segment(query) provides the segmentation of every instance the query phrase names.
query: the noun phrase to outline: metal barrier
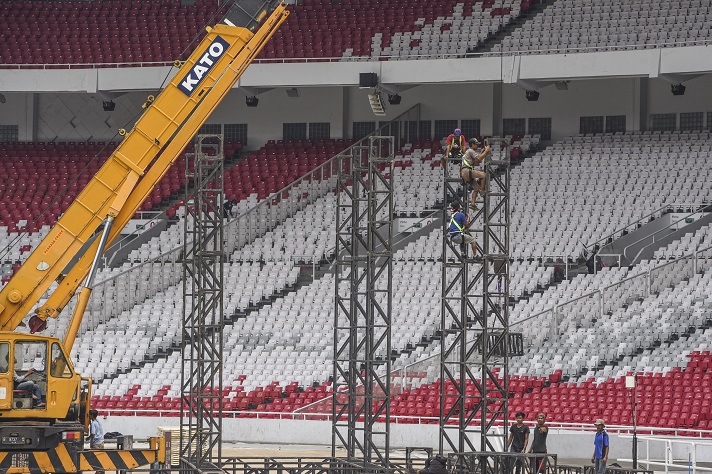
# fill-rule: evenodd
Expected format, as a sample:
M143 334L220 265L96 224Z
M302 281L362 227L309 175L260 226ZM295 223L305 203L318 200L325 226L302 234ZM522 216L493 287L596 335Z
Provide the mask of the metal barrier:
M603 314L610 313L616 309L632 302L633 300L645 297L649 295L648 284L648 272L630 276L620 281L600 289L602 306L601 310Z
M709 271L712 267L712 247L706 247L708 248L701 249L695 252L694 256L695 264L695 273L700 273Z
M606 474L654 474L654 470L636 469L632 469L620 467L607 467Z
M450 473L455 474L475 473L486 474L554 474L558 472L556 454L542 453L529 453L474 452L470 453L448 453L448 469Z
M304 176L299 178L282 189L268 196L250 209L228 223L225 230L226 240L226 253L230 253L272 229L287 217L327 194L336 191L339 167L350 167L353 147L362 147L368 145L370 136L393 136L398 149L416 136L417 127L412 127L419 119L421 113L418 103L392 120L386 123ZM329 231L332 223L325 223Z
M688 255L674 261L663 264L649 270L649 294L658 294L663 290L671 285L681 272L683 278L691 278L695 273L695 260L693 255Z
M663 206L631 222L600 239L585 246L585 251L594 251L594 247L605 245L609 240L613 240L641 227L646 223L658 218L670 212L675 209L682 208L702 209L709 204L705 203L681 204L671 203Z
M548 326L552 337L557 337L560 333L560 325L564 318L574 317L574 322L579 324L588 319L602 317L606 314L638 298L646 297L652 294L658 294L682 278L690 278L696 274L703 273L712 269L712 246L701 249L672 261L667 261L648 270L628 277L611 285L577 297L522 319L510 323L510 328L535 319L542 321L544 326ZM593 304L587 303L591 298L596 300Z
M597 273L599 270L599 264L602 266L620 268L622 264L622 254L610 253L597 253L594 257L594 273Z
M662 467L667 474L670 470L679 471L686 471L692 474L699 472L712 472L708 462L703 465L698 465L697 457L701 450L708 452L712 447L712 440L698 441L671 437L643 436L637 435L638 440L641 445L638 450L637 462L649 468L654 467ZM662 458L652 458L651 453L664 453ZM619 438L632 439L633 436L619 435ZM632 459L618 459L623 462L632 462ZM654 471L630 471L637 472L651 473ZM686 458L680 458L681 454L687 454ZM678 458L674 458L676 451ZM705 462L709 458L705 456Z
M667 237L671 228L680 229L679 224L685 222L689 218L698 215L709 204L703 204L697 206L693 211L685 215L679 219L670 223L666 226L624 247L623 251L623 255L631 264L635 264L643 251L656 243L656 236L658 240ZM628 249L641 243L648 240L652 240L641 248L632 259L627 254Z
M559 336L562 332L560 326L564 319L571 321L578 326L582 325L586 321L599 318L603 312L603 295L601 291L595 291L584 295L556 306L552 310L554 314L553 319L556 325L556 330L555 335Z
M556 469L557 474L589 474L587 467L582 466L578 466L564 465L558 464Z

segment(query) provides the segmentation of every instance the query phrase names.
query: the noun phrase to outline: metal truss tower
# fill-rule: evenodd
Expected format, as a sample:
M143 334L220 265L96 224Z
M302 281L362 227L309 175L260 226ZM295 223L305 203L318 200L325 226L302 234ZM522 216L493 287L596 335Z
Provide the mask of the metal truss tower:
M188 161L186 168L187 182L193 181L195 188L193 197L186 196L186 217L184 221L184 252L183 277L184 305L183 309L181 439L180 450L181 468L201 472L209 472L221 464L223 340L224 319L223 308L223 222L222 206L224 199L223 166L223 135L197 135L196 140L194 159Z
M499 434L494 434L492 428L495 423L507 426L508 388L508 357L521 352L521 335L509 335L509 258L510 252L509 229L510 224L509 151L507 146L498 142L490 144L497 150L485 160L485 171L487 178L487 192L485 198L479 198L476 209L469 209L470 200L459 176L449 178L448 173L455 175L454 170L447 170L444 182L444 234L442 255L441 372L440 451L469 452L501 451L505 445L505 430L500 429ZM447 211L448 205L457 204L470 216L470 232L477 242L477 254L473 256L470 245L459 246L448 237L448 230L451 217Z
M374 136L353 147L351 155L343 157L339 170L339 190L337 204L337 234L335 280L335 297L332 455L336 457L336 448L344 447L350 460L366 464L375 463L385 466L389 463L389 441L391 349L392 287L393 186L394 140L392 136Z

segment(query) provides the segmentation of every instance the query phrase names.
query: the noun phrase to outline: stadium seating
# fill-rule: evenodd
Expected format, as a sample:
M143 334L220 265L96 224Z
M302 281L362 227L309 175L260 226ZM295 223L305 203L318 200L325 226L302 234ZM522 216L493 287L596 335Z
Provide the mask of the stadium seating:
M709 38L712 25L712 11L708 2L697 0L686 0L678 2L664 1L652 3L639 0L620 2L613 0L601 0L594 2L583 0L558 1L547 6L543 12L520 26L502 41L502 51L534 52L561 49L580 49L584 51L600 51L615 48L639 48L666 47L704 41ZM671 28L671 25L685 25L685 28Z
M433 2L412 2L393 0L385 7L376 0L306 0L291 8L292 15L260 54L261 59L339 58L346 60L378 58L411 59L461 55L475 50L530 8L533 0L440 0ZM0 9L0 63L5 64L80 64L173 62L189 53L205 31L204 27L212 22L220 3L216 0L198 0L193 6L183 5L180 0L142 1L65 2L61 1L33 2L15 0L3 2ZM504 38L501 45L503 51L535 51L570 48L603 50L615 47L654 47L663 44L687 44L708 39L712 25L712 13L708 4L700 0L685 0L680 4L668 2L657 3L650 8L641 8L642 2L622 3L611 0L596 2L577 0L573 2L556 1ZM687 28L669 28L673 24L686 24Z
M27 2L16 0L3 3L0 9L0 61L6 64L144 63L172 61L185 56L204 32L204 27L217 20L213 16L219 8L218 0L198 0L194 6L181 5L180 0L163 0L159 2L114 0L95 3L51 1L47 2ZM323 57L356 58L385 57L414 58L464 54L501 29L530 7L531 0L477 1L442 0L426 3L395 0L385 8L375 0L346 0L338 3L327 0L308 0L292 7L292 15L261 54L260 58L319 58ZM90 19L86 22L78 22L77 18Z
M51 226L74 200L115 149L117 143L89 142L31 142L5 142L0 145L0 171L9 178L0 185L2 196L0 203L0 218L10 233L21 231L32 233L38 232L42 226ZM185 159L181 157L156 186L138 211L148 211L156 208L185 186ZM242 147L238 143L225 143L225 155L231 156ZM193 149L191 144L186 151ZM17 225L24 221L23 227Z
M346 60L373 58L417 59L449 55L462 55L475 48L491 35L497 32L530 7L531 0L478 1L472 0L441 0L430 2L410 2L403 0L391 0L387 7L375 0L345 0L338 2L327 0L305 0L292 10L292 15L261 54L261 59L337 57Z
M0 171L6 178L0 185L0 246L3 250L0 254L2 284L7 282L20 262L35 248L116 148L117 143L91 142L5 142L0 145ZM185 158L179 158L176 163L156 186L141 206L138 211L151 211L165 204L185 186ZM230 157L241 148L241 144L227 142L225 146L225 154ZM15 245L20 238L24 239L22 245ZM169 210L169 215L173 215L175 211ZM193 148L189 144L187 152Z
M513 401L509 408L535 411L555 406L544 402L563 392L587 391L587 395L619 402L624 395L619 377L634 370L663 387L670 387L678 373L688 378L686 340L701 350L709 347L711 334L707 334L709 275L690 273L690 262L672 263L664 271L656 270L662 261L644 262L632 268L606 268L594 275L583 275L555 284L552 269L521 257L547 254L535 245L545 245L560 231L570 240L576 235L542 210L554 205L573 214L583 209L595 219L624 212L607 195L623 190L640 200L640 213L660 204L644 189L664 176L642 158L661 153L680 170L670 181L695 185L673 187L680 196L664 195L686 202L703 197L708 167L703 158L710 146L708 132L685 134L630 134L572 137L525 160L512 170L512 183L536 183L534 187L513 187L514 245L525 240L532 247L511 264L511 293L518 301L509 314L513 324L557 305L567 317L554 321L547 313L517 328L529 336L526 357L511 361ZM323 398L330 391L331 362L331 323L333 319L333 277L329 273L309 284L297 284L298 261L318 263L331 254L336 195L320 193L320 197L282 214L276 223L232 252L226 272L226 315L229 320L225 346L224 398L228 412L267 412L278 417ZM168 257L168 262L125 263L121 268L102 270L93 303L73 355L78 370L100 378L95 401L114 413L174 413L180 406L180 357L176 348L181 337L174 324L181 301L179 262ZM418 362L439 353L439 342L434 336L439 326L441 229L435 229L394 254L394 287L403 288L393 314L393 348L398 355L393 368ZM260 185L253 181L280 174L280 156L292 156L302 174L337 152L345 143L273 142L228 171L231 191L241 198L237 212L244 213L254 204L270 201L277 210L281 202L264 199L283 182ZM440 142L418 141L399 150L397 160L396 212L407 215L433 206L441 199ZM429 365L413 390L398 395L393 413L405 423L415 417L437 417L432 399L439 371L437 363ZM143 262L177 246L181 239L174 227L133 255ZM624 166L636 171L630 176L604 175L604 194L586 185L584 174ZM701 427L705 419L701 400L698 408L680 409L674 427ZM605 293L605 309L614 337L596 321L601 317L601 300L593 297L567 302L593 291ZM582 403L553 416L554 421L566 422L589 415ZM650 295L635 274L658 271ZM705 228L676 246L704 243ZM611 423L627 423L625 413L602 412ZM65 320L50 321L52 333L64 334ZM707 361L701 354L696 368L704 379ZM425 400L410 399L413 393L427 389ZM320 416L331 410L319 403L313 408ZM648 417L652 426L668 426L658 418ZM638 216L632 213L620 221L625 224ZM637 199L624 204L638 211ZM580 237L586 242L599 237L593 234ZM517 233L518 224L533 232ZM658 335L644 328L656 325ZM576 249L558 254L575 256ZM523 149L528 139L517 137ZM297 177L286 173L285 183ZM519 219L519 214L537 217Z
M13 0L0 3L0 61L4 64L51 64L171 62L181 59L195 47L193 41L204 34L204 29L217 8L217 0L197 0L194 6L182 5L181 0L139 1L110 0L99 2L68 2L60 1L32 2Z
M568 137L529 158L512 172L512 257L527 258L531 256L557 256L578 257L586 244L593 243L632 222L667 204L676 203L682 209L691 209L693 205L709 201L712 182L708 177L712 167L706 157L712 150L709 131L697 132L651 132ZM667 167L660 166L658 159L664 158L677 172L671 173Z
M671 243L668 245L654 252L655 259L668 259L679 258L692 253L698 250L712 246L712 226L708 225L692 233L686 233L684 237Z

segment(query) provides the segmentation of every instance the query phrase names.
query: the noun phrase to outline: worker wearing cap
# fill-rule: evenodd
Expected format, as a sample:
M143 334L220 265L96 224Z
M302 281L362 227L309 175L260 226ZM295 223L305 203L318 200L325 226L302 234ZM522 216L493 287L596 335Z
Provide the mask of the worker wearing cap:
M609 437L604 428L605 428L604 420L598 418L595 423L596 429L596 433L594 441L594 452L591 461L594 465L594 470L595 474L605 474L607 461L609 452Z
M469 216L464 213L457 204L453 204L450 209L451 215L450 223L448 229L449 236L453 243L462 245L467 244L471 244L473 257L477 255L475 238L467 231L470 223Z
M446 147L445 156L441 159L441 164L444 170L447 172L447 158L459 159L465 151L467 147L467 141L460 128L456 128L453 133L448 136L446 140Z
M484 197L486 190L486 174L479 169L476 169L491 151L489 144L478 154L478 149L481 143L475 138L471 138L468 142L469 147L463 156L460 171L460 175L464 182L473 189L471 200L471 206L475 209L475 204L478 194ZM475 187L476 182L479 178L479 186Z

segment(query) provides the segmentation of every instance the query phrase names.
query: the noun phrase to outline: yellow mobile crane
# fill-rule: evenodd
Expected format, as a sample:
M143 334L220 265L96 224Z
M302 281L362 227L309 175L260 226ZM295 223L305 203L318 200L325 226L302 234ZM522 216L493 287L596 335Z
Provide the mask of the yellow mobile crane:
M91 379L76 373L69 356L89 299L100 259L107 247L111 245L155 186L289 14L281 0L238 0L229 6L223 20L212 28L186 61L175 63L179 70L168 86L155 99L149 96L144 106L146 110L128 133L120 131L126 137L0 293L0 473L69 473L99 469L129 469L141 465L165 462L163 440L151 439L151 449L142 451L88 451L83 449L91 392ZM45 329L47 318L57 318L81 285L65 339L34 334ZM41 397L16 389L16 374L22 376L31 367L27 380L34 380L40 388ZM30 315L32 309L55 280L60 286ZM20 326L29 326L31 334L14 332ZM86 249L71 268L66 268L86 245ZM101 235L88 244L100 229Z

